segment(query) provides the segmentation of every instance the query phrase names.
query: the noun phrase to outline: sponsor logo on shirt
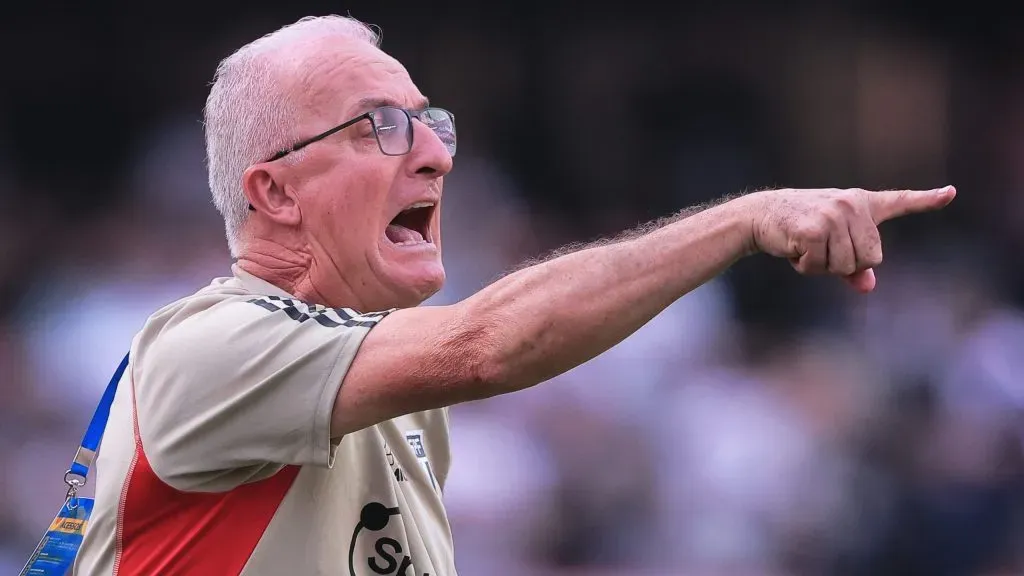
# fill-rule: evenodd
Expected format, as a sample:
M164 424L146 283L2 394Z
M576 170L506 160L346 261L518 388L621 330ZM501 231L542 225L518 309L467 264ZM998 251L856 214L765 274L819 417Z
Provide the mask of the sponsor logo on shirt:
M380 532L387 527L392 516L401 516L399 507L388 507L378 502L370 502L363 507L350 544L349 557L349 576L360 576L367 574L386 576L431 576L430 572L416 573L414 565L414 561L406 551L407 546L403 546L401 542L389 536L378 536L374 542L372 555L356 558L355 553L359 537L373 537L361 535L363 531Z

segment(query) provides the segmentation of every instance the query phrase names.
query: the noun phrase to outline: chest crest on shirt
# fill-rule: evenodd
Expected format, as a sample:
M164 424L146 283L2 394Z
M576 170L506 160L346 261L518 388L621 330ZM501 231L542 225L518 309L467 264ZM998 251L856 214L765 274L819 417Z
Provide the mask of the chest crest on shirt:
M433 489L438 491L438 485L433 471L431 467L424 443L425 442L424 435L422 430L411 430L405 432L405 437L406 441L412 449L417 461L426 473Z

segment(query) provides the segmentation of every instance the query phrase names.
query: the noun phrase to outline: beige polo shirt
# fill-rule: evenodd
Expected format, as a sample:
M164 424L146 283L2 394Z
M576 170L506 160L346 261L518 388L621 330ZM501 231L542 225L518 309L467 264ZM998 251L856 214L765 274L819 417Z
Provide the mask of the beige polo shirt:
M453 543L441 496L450 464L447 408L405 415L331 441L330 422L336 395L365 335L379 322L386 321L387 312L364 314L305 303L234 266L232 277L217 279L197 293L165 307L150 317L131 345L131 362L119 386L96 464L96 505L74 573L80 575L168 575L172 574L290 576L455 575Z

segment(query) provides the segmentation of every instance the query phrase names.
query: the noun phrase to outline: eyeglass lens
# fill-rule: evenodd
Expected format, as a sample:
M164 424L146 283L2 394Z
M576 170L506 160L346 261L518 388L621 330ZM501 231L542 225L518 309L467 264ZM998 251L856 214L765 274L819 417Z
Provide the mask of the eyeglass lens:
M411 149L413 135L409 113L402 109L388 106L379 108L372 113L372 119L381 151L388 155L400 155L407 154ZM455 156L456 146L456 136L454 122L452 115L443 109L433 108L428 108L422 111L411 113L433 131L445 145L451 155Z

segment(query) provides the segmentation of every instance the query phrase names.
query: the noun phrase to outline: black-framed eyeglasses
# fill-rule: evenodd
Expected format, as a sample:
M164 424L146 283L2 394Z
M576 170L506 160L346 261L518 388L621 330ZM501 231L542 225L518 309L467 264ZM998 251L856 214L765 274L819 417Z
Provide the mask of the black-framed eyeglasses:
M380 152L389 156L400 156L410 153L414 141L413 118L418 119L435 133L445 146L452 157L456 154L456 133L453 113L442 108L430 107L420 110L408 110L393 106L382 106L353 118L312 137L299 142L286 149L278 151L265 162L275 161L358 123L365 120L370 120ZM251 203L248 210L255 211Z
M435 133L446 147L452 158L456 153L456 134L453 113L441 108L431 107L420 110L409 110L392 106L382 106L353 118L317 135L299 142L289 148L277 152L266 161L274 161L330 136L363 120L370 120L380 151L387 156L399 156L407 154L411 151L414 139L412 119L418 119Z

